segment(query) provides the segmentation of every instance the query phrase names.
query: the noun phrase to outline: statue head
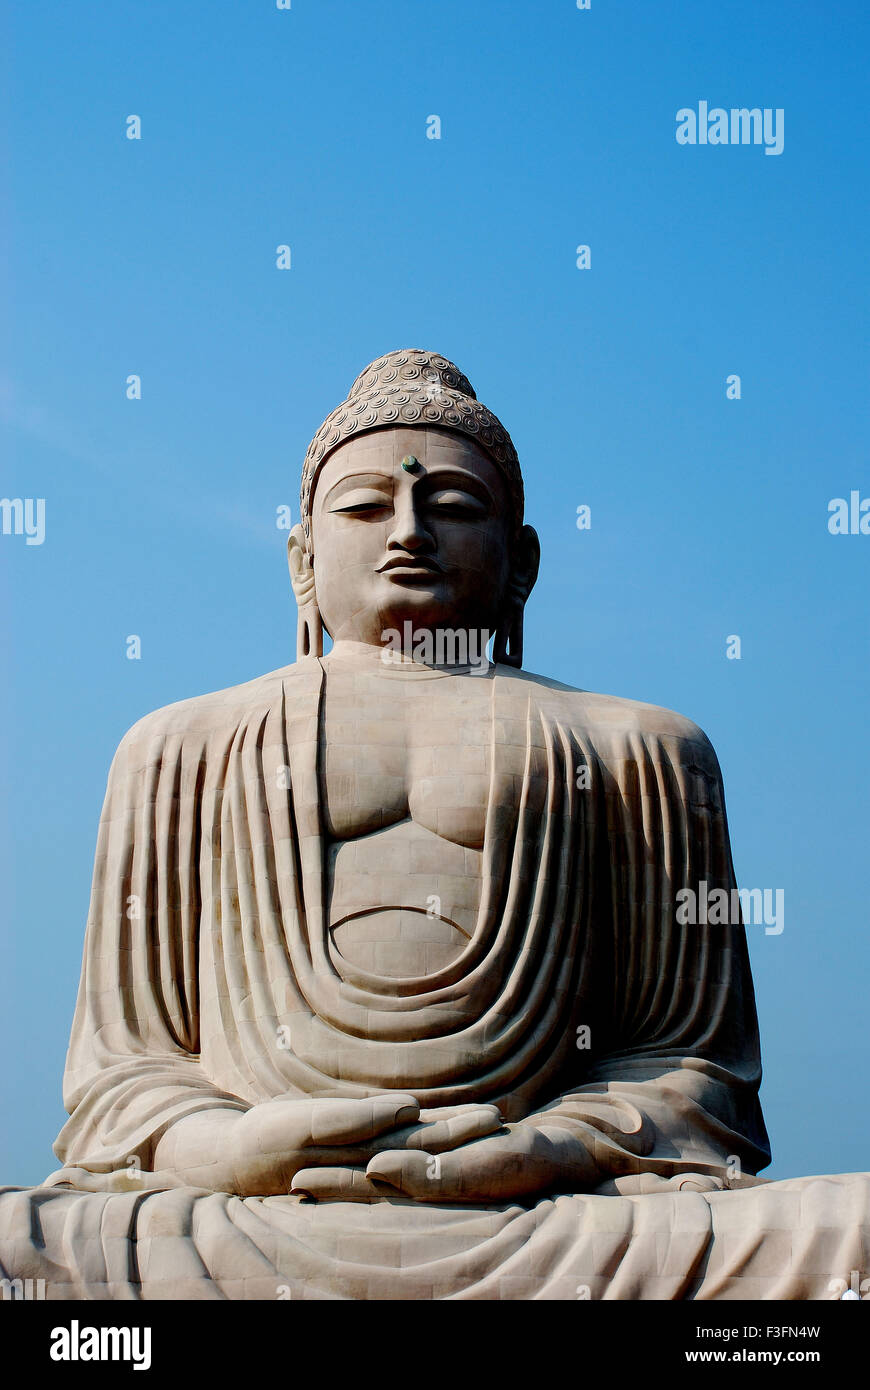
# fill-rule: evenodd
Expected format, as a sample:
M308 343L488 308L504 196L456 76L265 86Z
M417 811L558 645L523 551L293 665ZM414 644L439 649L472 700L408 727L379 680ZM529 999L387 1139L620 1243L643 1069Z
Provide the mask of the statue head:
M537 576L539 545L533 528L523 525L523 489L518 460L509 436L494 415L477 400L469 382L454 365L436 354L411 350L392 353L372 363L356 380L346 401L328 416L305 456L301 494L302 523L291 532L288 548L291 575L300 615L298 655L321 654L323 625L334 640L354 640L381 647L387 630L483 629L496 635L494 659L521 665L523 608Z

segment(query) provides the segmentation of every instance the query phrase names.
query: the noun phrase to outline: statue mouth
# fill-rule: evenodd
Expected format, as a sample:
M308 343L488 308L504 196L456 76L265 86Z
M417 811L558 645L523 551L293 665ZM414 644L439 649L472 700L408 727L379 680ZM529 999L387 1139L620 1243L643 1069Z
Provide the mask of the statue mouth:
M404 556L390 558L376 570L378 574L387 574L397 578L424 577L429 578L434 574L443 575L443 567L436 561L428 557L410 557Z

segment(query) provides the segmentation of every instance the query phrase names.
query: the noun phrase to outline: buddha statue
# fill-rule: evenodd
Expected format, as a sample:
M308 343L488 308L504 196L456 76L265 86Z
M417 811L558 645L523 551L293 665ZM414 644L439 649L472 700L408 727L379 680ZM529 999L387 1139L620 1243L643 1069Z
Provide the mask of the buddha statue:
M7 1278L45 1279L48 1298L826 1298L831 1279L868 1266L868 1175L762 1181L770 1150L758 1098L761 1071L756 1011L743 924L682 923L675 907L683 889L735 890L720 770L711 744L694 723L662 708L576 689L522 669L524 607L536 580L540 545L525 519L520 465L508 434L453 363L434 353L404 350L373 361L315 435L303 467L300 523L289 536L289 567L298 609L297 661L243 686L175 703L140 720L122 740L111 769L99 834L81 980L63 1088L69 1117L54 1146L62 1167L37 1188L0 1191L0 1267Z

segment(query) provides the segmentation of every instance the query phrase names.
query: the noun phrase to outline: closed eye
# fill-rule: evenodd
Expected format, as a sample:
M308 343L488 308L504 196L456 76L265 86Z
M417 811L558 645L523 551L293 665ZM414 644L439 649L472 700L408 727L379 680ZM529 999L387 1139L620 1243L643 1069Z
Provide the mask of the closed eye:
M429 503L438 513L473 518L484 517L487 513L487 508L479 499L466 492L455 489L451 489L432 493L429 498Z
M330 508L330 512L362 515L372 514L392 507L391 499L388 495L368 489L359 489L344 494L341 498L339 504Z
M362 503L330 509L334 513L349 513L356 514L379 511L384 509L390 505L387 501L382 502Z

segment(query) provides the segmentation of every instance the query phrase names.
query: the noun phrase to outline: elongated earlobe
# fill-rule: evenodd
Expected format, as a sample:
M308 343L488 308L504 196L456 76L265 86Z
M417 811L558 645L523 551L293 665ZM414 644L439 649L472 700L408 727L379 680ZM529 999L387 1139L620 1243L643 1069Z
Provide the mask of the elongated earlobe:
M288 536L288 564L298 613L297 626L297 660L307 656L320 657L323 653L323 626L317 602L314 577L313 558L307 548L303 528L297 524Z
M537 579L540 557L540 544L536 533L532 527L527 525L522 527L514 548L512 560L512 571L501 617L496 632L493 647L493 658L494 662L518 668L522 666L525 604Z
M495 663L507 665L518 668L522 667L523 644L524 602L517 601L510 605L503 621L496 630L493 648L493 659Z
M297 621L297 660L306 656L320 657L323 653L323 628L318 609L315 601L307 610L299 609Z

